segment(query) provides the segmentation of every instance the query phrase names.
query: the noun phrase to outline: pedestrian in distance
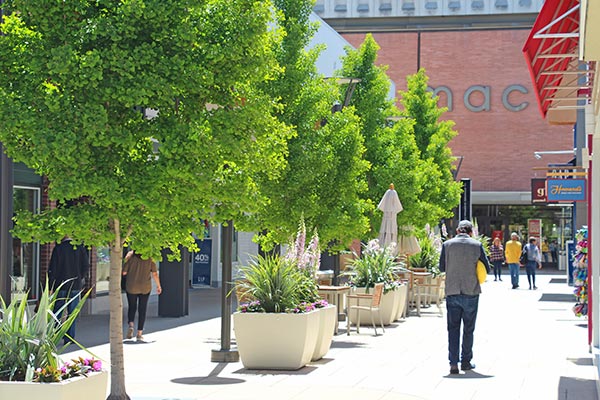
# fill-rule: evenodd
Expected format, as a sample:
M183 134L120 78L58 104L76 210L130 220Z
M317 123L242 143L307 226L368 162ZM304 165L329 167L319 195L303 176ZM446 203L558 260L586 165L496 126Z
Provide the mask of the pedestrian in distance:
M457 234L454 238L443 242L439 264L440 270L446 274L446 285L445 289L447 310L448 347L450 374L460 374L458 365L460 360L460 368L464 371L472 370L476 366L472 363L473 353L474 332L478 308L479 295L482 291L476 272L478 260L484 263L487 273L490 273L490 265L482 244L477 240L472 238L473 226L467 219L459 222L457 229ZM462 342L462 350L459 357L461 324L463 329Z
M537 290L537 286L535 285L535 281L536 267L542 268L540 252L539 248L537 246L537 240L534 236L529 238L529 243L524 246L523 252L527 252L527 261L525 265L526 272L530 290Z
M148 301L152 288L152 279L154 280L157 288L157 292L160 296L162 290L156 265L152 259L142 259L140 255L133 251L129 251L125 258L125 263L122 274L127 277L125 286L128 304L128 329L126 335L126 339L132 339L134 332L134 323L136 311L138 315L138 319L136 341L144 341L143 332L146 317Z
M504 249L502 245L499 237L495 237L491 246L490 247L490 260L494 267L494 281L502 281L501 276L501 272L502 266L505 261Z
M58 313L57 318L62 318L63 312L59 312L67 302L66 311L69 315L73 313L80 300L80 295L82 290L90 267L88 250L82 245L74 246L70 237L65 236L60 243L55 246L52 252L48 269L48 280L51 291L58 290L57 299L54 305L54 312ZM74 321L67 331L63 339L66 346L74 340L76 331Z
M543 258L543 260L546 264L548 262L550 257L549 256L550 252L549 248L548 241L544 238L541 245L541 250Z
M557 263L558 261L558 245L556 240L552 240L549 246L550 253L551 257L552 263Z
M519 235L514 231L511 235L511 240L507 241L505 245L505 255L506 263L508 264L511 278L512 289L517 289L519 286L519 272L520 264L519 260L522 250L522 245L519 241Z

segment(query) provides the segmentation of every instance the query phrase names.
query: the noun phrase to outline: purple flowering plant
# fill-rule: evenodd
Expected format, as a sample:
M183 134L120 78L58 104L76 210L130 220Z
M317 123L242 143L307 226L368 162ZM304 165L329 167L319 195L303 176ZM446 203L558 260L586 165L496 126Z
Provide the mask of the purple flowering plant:
M314 305L314 303L302 302L295 307L291 312L297 314L301 313L305 313L313 311L316 309Z
M85 358L79 357L79 358L71 360L71 362L66 362L59 368L49 365L43 368L38 368L34 371L33 382L56 382L80 376L88 376L90 373L102 371L102 362L94 358Z
M260 302L261 301L256 300L248 302L244 303L243 303L238 306L238 311L242 313L254 313L261 312L259 313L265 312L265 310L262 306Z
M313 303L314 308L323 308L328 306L329 304L326 299L321 299Z

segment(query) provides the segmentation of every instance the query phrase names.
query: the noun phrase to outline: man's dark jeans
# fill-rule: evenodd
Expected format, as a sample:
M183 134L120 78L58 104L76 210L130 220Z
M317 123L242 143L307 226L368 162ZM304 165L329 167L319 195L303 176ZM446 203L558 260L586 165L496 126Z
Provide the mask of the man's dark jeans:
M80 299L80 290L60 290L57 294L57 299L54 306L54 312L58 313L65 303L71 299L73 299L67 304L66 309L67 315L71 315L79 303ZM65 343L70 342L70 338L75 338L75 320L65 334L69 335L64 338ZM56 317L61 318L63 313L65 310Z
M479 295L451 295L446 297L447 311L448 339L449 343L448 348L450 365L458 365L459 361L460 333L462 322L463 326L462 351L460 359L461 363L468 363L472 360L473 354L472 350L475 324L477 315Z

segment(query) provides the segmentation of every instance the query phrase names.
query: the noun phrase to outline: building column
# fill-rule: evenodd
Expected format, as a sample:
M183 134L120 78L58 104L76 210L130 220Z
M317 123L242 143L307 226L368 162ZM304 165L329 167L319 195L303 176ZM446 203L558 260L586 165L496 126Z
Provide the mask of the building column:
M8 303L11 298L11 287L10 280L11 268L13 263L12 246L12 236L9 231L12 227L13 207L13 164L11 159L5 155L3 146L0 142L0 296Z

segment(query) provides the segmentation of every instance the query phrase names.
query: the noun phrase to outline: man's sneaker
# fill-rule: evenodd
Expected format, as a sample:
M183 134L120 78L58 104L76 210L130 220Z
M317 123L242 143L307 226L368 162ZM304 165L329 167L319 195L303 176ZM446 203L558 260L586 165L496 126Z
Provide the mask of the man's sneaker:
M459 374L459 369L457 365L451 365L450 368L450 374Z
M134 332L134 328L133 327L129 327L126 335L126 339L132 339L133 337Z
M461 370L466 371L471 370L476 368L475 364L468 362L466 363L461 363Z

